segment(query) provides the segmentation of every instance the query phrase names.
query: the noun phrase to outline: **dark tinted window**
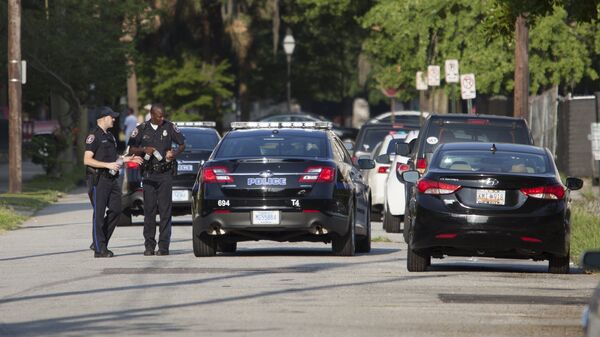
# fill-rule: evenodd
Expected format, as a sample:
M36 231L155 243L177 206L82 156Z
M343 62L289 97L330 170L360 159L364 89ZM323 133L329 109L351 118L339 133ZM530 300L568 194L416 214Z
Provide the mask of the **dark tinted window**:
M369 128L365 128L359 138L358 144L355 151L361 151L372 152L374 148L379 142L383 141L386 136L392 133L409 134L407 133L413 129L406 128L395 128L391 125L385 127Z
M217 144L219 140L219 138L215 131L208 130L181 129L185 137L185 142L186 150L213 150Z
M437 155L435 161L431 167L454 171L485 172L515 173L536 174L542 174L553 173L554 169L547 155L527 153L511 152L471 151L462 151L443 151Z
M225 137L215 157L219 159L226 158L244 158L267 157L302 157L309 158L313 157L326 158L328 153L327 146L327 141L325 137L303 136L287 136L283 135L269 136L252 136L250 135L241 137Z
M507 143L531 145L531 142L528 129L524 122L519 121L484 119L465 120L441 122L435 121L431 122L424 140L424 153L432 153L440 143L473 142Z
M401 138L399 139L392 139L389 143L386 152L387 155L391 154L395 155L396 148L396 144L405 142L405 138Z

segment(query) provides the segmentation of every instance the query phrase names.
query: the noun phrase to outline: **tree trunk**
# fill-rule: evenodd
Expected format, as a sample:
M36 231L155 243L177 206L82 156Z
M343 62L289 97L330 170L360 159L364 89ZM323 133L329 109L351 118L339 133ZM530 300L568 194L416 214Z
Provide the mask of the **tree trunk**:
M8 0L8 67L9 107L9 192L14 193L20 193L22 190L22 123L21 112L22 108L21 63L21 0Z
M528 48L529 40L526 14L522 14L517 17L515 25L515 59L514 90L514 116L523 118L527 120L529 106L528 102L529 92L529 79L528 56Z

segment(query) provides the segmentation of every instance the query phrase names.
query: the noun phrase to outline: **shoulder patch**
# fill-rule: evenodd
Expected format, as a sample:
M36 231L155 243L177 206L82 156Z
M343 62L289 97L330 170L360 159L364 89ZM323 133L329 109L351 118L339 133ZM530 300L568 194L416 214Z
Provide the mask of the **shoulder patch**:
M135 128L132 132L130 136L131 138L135 138L138 134L138 128Z
M92 134L90 134L86 139L86 144L92 144L94 142L95 138L96 137Z
M173 128L175 132L179 133L181 132L178 128L175 123L171 124L173 125Z

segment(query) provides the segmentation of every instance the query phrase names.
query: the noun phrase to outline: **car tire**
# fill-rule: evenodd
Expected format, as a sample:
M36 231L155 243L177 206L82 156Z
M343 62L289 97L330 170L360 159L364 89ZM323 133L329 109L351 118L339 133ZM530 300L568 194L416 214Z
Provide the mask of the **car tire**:
M399 216L395 216L390 213L387 209L384 215L384 228L386 232L391 233L400 233L401 231L401 217ZM387 221L387 227L385 224Z
M216 250L217 246L216 242L212 237L205 233L198 234L194 233L193 238L193 245L194 255L197 257L210 257L216 255Z
M226 253L235 253L237 249L237 242L219 242L217 245L217 249L221 252Z
M356 240L356 247L355 251L358 253L369 253L371 250L371 219L370 214L371 213L367 212L367 216L366 225L367 235L365 236L359 236Z
M562 257L560 256L551 256L549 260L549 265L548 272L554 274L568 274L570 270L570 256L568 253L567 256Z
M122 211L122 212L119 217L118 227L119 226L131 226L132 224L132 216L131 212L127 211Z
M348 224L348 228L347 232L343 235L338 235L332 238L332 250L334 255L341 256L353 256L355 252L355 215L354 217L355 210L354 205L351 201L349 209Z
M431 256L425 253L413 251L409 243L407 251L407 270L410 272L422 272L426 271L427 267L431 265Z

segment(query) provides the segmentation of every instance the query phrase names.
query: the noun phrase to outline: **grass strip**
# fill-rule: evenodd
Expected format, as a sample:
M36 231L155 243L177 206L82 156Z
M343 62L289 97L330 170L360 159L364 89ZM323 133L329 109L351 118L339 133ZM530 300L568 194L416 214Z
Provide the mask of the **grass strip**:
M571 221L571 260L579 265L583 253L588 250L600 250L600 216L590 211L584 202L577 202L572 206Z

